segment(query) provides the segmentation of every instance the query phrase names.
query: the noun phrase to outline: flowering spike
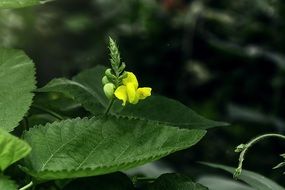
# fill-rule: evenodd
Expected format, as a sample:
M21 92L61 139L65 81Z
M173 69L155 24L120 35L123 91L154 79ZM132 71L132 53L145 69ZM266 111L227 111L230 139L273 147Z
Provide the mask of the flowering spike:
M110 36L109 38L109 42L110 58L111 56L110 60L112 68L116 75L118 77L121 72L120 71L121 59L117 44L116 43Z
M103 89L105 94L108 98L113 100L114 97L118 98L118 99L123 101L122 105L125 106L127 102L133 104L135 104L151 95L151 88L147 87L140 88L136 77L133 72L128 72L124 71L126 64L123 62L121 62L121 59L117 44L110 36L109 40L110 60L112 69L108 68L105 72L105 76L101 79L104 86ZM106 113L108 114L109 106Z

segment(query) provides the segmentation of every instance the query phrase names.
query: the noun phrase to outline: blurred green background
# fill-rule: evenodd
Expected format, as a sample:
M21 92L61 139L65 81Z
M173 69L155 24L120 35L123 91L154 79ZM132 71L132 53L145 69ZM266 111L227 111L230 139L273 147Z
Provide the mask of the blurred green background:
M59 0L42 6L13 10L0 10L0 46L18 48L22 49L36 62L38 87L42 86L55 77L70 77L85 69L101 64L108 65L108 51L107 46L108 36L113 37L119 45L123 59L130 70L136 73L142 85L151 86L154 93L161 94L180 101L202 115L215 120L227 121L233 125L223 128L211 129L203 140L195 147L170 156L163 160L168 166L179 172L195 177L217 171L198 165L197 161L213 162L237 166L238 155L234 151L235 146L248 141L254 136L268 132L284 133L285 128L284 111L285 60L285 2L281 0L240 0L236 1L222 0L87 0ZM273 139L261 142L247 155L244 168L258 172L279 182L284 185L282 170L270 170L275 165L283 160L277 155L284 153L285 143L278 140Z

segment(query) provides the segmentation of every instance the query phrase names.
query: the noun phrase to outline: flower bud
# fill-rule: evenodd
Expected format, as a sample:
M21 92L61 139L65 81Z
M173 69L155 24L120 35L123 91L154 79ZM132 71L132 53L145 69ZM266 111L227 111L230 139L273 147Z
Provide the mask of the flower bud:
M107 76L104 76L102 79L102 84L104 85L110 82L111 81L109 81Z
M112 71L109 67L107 70L106 68L105 75L107 76L112 75Z
M119 66L119 71L122 72L123 72L126 66L126 65L123 61L120 67Z
M112 75L112 69L108 68L107 70L106 68L105 75L106 75L108 79L116 79L116 77L113 73Z
M124 71L119 78L121 80L122 80L128 77L128 73L125 71Z
M115 85L114 84L109 82L110 83L105 84L103 88L104 92L107 97L107 98L111 99L113 97L115 89Z

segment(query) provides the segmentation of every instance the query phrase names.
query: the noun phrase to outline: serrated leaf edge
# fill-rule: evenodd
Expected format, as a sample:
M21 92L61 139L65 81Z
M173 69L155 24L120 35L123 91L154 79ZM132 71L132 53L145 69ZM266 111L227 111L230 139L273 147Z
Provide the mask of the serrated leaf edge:
M85 167L78 169L55 170L45 169L41 171L33 171L23 166L21 166L22 170L23 170L31 175L36 177L37 175L47 173L71 173L81 171L93 171L97 169L102 169L115 168L120 166L120 168L127 169L131 168L134 164L139 163L144 163L148 161L149 160L155 160L160 158L177 151L185 149L189 147L190 147L189 144L192 146L199 142L199 140L203 138L203 137L206 133L206 130L194 129L182 129L177 127L173 127L178 130L183 131L188 131L186 132L193 131L200 132L201 134L196 139L198 140L194 140L192 141L196 143L183 143L185 144L181 145L183 148L178 147L165 150L160 153L156 154L152 154L148 157L147 155L135 160L119 163L112 165L108 165L93 167ZM112 117L116 119L133 120L134 120L142 121L140 120L133 118L122 117L118 116L108 115L109 116L105 116L97 117L95 116L91 118L86 118L88 117L82 118L82 119L78 117L73 119L69 119L60 121L56 121L52 123L49 123L45 125L41 125L33 126L35 127L29 129L29 131L25 131L23 135L24 136L33 131L33 130L37 130L38 128L45 127L52 127L57 124L61 123L62 125L66 123L68 123L72 121L82 121L94 119L98 119ZM147 122L151 122L156 125L160 125L160 124L156 122L149 121ZM162 126L160 127L166 128L170 127L168 126ZM121 167L122 165L126 165L126 167ZM101 175L106 173L101 173L97 175ZM118 170L113 170L113 172L117 171ZM145 121L147 120L141 120Z
M174 126L178 128L183 127L183 128L187 128L187 126L191 125L195 125L197 123L197 125L202 128L198 128L192 127L188 129L199 129L203 130L207 129L205 127L210 125L205 124L203 125L202 125L198 122L186 123L176 123L160 121L159 120L147 119L143 117L140 117L128 115L122 115L119 113L110 113L109 115L117 117L124 118L135 119L143 121L148 121L155 122L159 124L169 125ZM225 122L215 121L204 118L205 119L211 122L213 122L213 125L211 127L225 126L229 126L230 124Z
M26 110L22 118L18 121L14 127L6 131L10 132L14 130L20 123L21 120L23 119L30 109L31 105L32 105L35 94L33 92L36 88L37 84L36 75L36 70L34 61L22 50L18 49L6 48L0 48L0 49L16 51L24 57L27 58L27 62L32 65L32 69L33 75L32 74L33 86L31 88L35 89L33 90L32 90L28 93L31 94L31 99L29 103L29 106L27 106ZM1 7L0 9L1 11Z

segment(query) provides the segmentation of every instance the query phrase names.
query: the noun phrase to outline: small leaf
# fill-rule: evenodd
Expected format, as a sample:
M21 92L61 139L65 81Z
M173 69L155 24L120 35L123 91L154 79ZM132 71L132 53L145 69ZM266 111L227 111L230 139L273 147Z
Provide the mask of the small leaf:
M52 123L45 126L38 126L33 128L24 135L24 139L32 146L32 152L27 158L23 169L31 175L40 179L57 179L81 177L100 175L127 169L153 161L177 151L191 147L199 141L205 134L205 130L186 130L159 124L148 121L110 117L101 117L103 118L81 119L75 119Z
M162 175L157 179L149 186L148 190L208 190L208 188L198 183L193 182L189 177L172 173L174 174L164 174Z
M2 175L0 175L0 189L3 190L18 190L18 187L16 183L10 179L9 178L9 177Z
M73 181L63 188L63 190L76 190L81 189L88 190L92 190L96 189L101 190L134 190L134 186L133 186L132 182L127 175L117 172L119 173L116 173L105 175L93 177L83 178L79 178Z
M182 128L190 128L205 129L213 127L222 126L226 126L229 124L222 122L218 122L207 119L199 115L193 111L188 107L179 102L165 97L159 96L151 96L145 100L135 105L127 105L122 111L115 113L118 115L131 117L150 120L171 125L178 126Z
M21 159L28 155L31 150L31 147L24 141L16 137L1 129L0 130L0 148L1 146L0 153L0 169L1 171L5 170L8 166Z
M0 0L0 9L13 8L19 8L31 6L41 4L46 2L48 1L36 0Z
M76 76L71 80L66 79L62 78L55 79L51 81L45 86L37 90L37 92L59 92L65 94L65 95L74 99L78 102L82 104L87 110L96 115L104 112L108 104L108 100L105 95L103 91L103 87L101 83L102 77L104 76L104 72L106 68L102 66L98 66L94 68L89 70L87 70L82 72Z
M273 181L261 175L250 171L245 170L244 169L238 179L242 180L243 181L252 187L257 190L285 190L284 188ZM214 168L218 168L226 171L233 174L235 172L235 168L217 164L207 163L201 163L203 164Z
M5 129L8 131L12 131L18 124L19 120L20 122L28 110L32 102L33 95L34 94L30 92L35 89L35 71L34 64L31 59L25 55L23 51L8 49L0 49L0 128Z

